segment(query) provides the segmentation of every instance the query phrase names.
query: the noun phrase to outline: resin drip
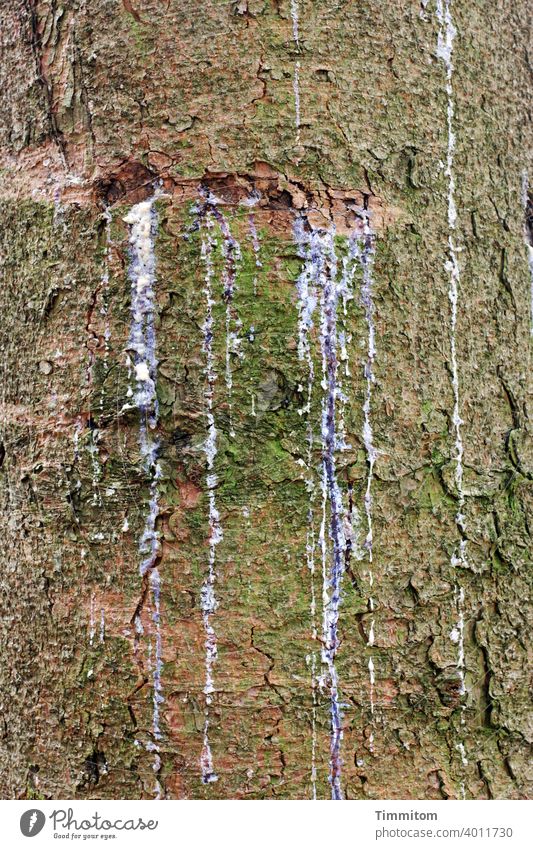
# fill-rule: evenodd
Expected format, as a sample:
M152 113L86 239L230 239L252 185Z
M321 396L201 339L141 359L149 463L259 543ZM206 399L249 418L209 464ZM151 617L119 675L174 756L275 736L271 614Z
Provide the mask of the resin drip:
M208 432L204 445L204 451L207 469L206 483L208 495L209 513L209 548L208 573L201 590L201 604L205 636L205 680L204 693L206 702L202 753L200 763L203 783L207 784L215 782L219 779L214 770L213 759L209 738L210 708L214 691L213 667L217 658L217 637L210 619L218 607L215 592L216 570L216 550L223 537L216 497L217 477L215 470L218 437L214 413L214 389L217 378L213 346L214 330L213 308L215 304L213 296L213 280L214 272L212 255L215 243L212 233L214 222L211 212L212 204L205 207L205 233L202 239L201 254L205 269L205 279L204 293L206 301L205 318L203 326L203 348L206 358L205 374L206 382L204 395Z
M306 487L309 494L309 506L307 519L306 552L306 561L310 576L310 613L312 642L316 645L317 637L315 576L315 550L316 546L314 508L316 490L313 472L313 455L314 439L311 415L311 405L314 381L314 369L309 335L313 324L312 316L317 304L316 286L312 274L311 260L304 219L297 219L295 223L295 239L297 243L299 256L305 263L297 282L299 321L298 356L301 361L305 361L307 368L306 404L298 413L306 416L307 446L306 471ZM312 798L317 799L316 784L317 712L317 653L314 649L306 660L311 668L312 713L311 766L311 782Z
M79 462L80 458L79 443L80 434L82 434L83 428L82 421L78 418L76 422L73 438L74 447L73 454L73 461L72 466L73 474L75 471L76 479L73 485L73 494L79 494L81 490L82 486L81 480L79 474Z
M242 353L240 349L241 341L239 334L242 324L235 310L234 303L238 265L242 258L240 245L232 235L227 221L219 207L220 202L210 191L204 191L203 195L205 199L204 212L206 222L212 226L212 218L218 223L222 237L222 248L225 262L223 276L223 299L226 305L226 350L225 377L229 416L229 436L234 436L232 403L233 375L231 363L231 355L235 354L242 358Z
M364 546L366 550L369 564L368 579L370 590L368 606L371 617L367 645L372 648L375 638L375 620L374 616L375 602L373 595L374 574L373 567L372 487L375 463L377 458L377 450L374 444L371 417L372 389L375 381L374 370L374 363L376 355L376 339L374 318L373 281L374 236L369 223L368 214L363 215L363 234L357 239L358 255L362 270L361 300L364 311L367 328L367 347L364 374L366 384L363 407L363 442L365 447L367 466L367 476L364 502L367 530ZM374 700L375 666L372 653L368 660L369 683L369 697L372 728L369 738L370 751L373 751L374 737Z
M459 582L457 569L467 567L464 507L465 499L463 485L463 445L461 428L459 378L456 337L459 299L460 269L457 257L458 251L456 240L457 214L455 199L455 186L454 163L455 150L453 74L454 68L452 60L453 42L456 32L451 13L451 0L437 0L437 17L439 25L437 56L444 62L446 76L447 114L447 152L445 174L448 182L447 199L448 234L448 258L445 268L449 276L449 298L451 306L450 335L450 351L453 397L453 422L455 437L455 482L457 491L458 507L455 520L458 531L461 538L458 549L452 555L451 562L456 584L455 593L457 616L457 624L452 631L457 645L457 659L456 664L460 681L460 693L462 697L465 693L464 615L464 591ZM463 767L468 763L465 754L464 744L461 739L457 747L460 752ZM465 705L462 704L461 724L463 726Z
M87 445L87 451L90 457L92 476L92 488L93 490L92 505L102 507L102 502L99 485L102 475L102 469L99 460L99 451L98 444L100 437L100 432L90 419L90 439Z
M262 268L262 263L260 257L260 241L256 226L253 212L250 212L248 219L248 224L254 253L255 265L256 270L254 274L253 283L253 290L254 298L257 294L257 282L259 270Z
M110 211L106 209L104 213L105 229L105 242L103 262L103 271L101 280L102 290L102 301L100 311L104 324L104 355L103 362L104 380L102 384L100 395L100 416L104 411L104 382L109 370L109 358L111 333L109 319L109 262L111 250L111 230L112 216Z
M96 631L95 620L95 594L94 591L91 595L90 608L89 638L89 645L92 647L94 643L94 639Z
M163 701L161 680L162 662L159 557L159 543L156 524L159 513L159 482L162 472L158 458L159 444L152 434L158 423L158 406L156 392L157 368L155 322L155 255L154 244L157 231L157 218L154 203L156 194L151 199L137 204L131 208L124 220L130 227L130 255L129 276L131 283L131 308L132 318L128 348L131 353L135 377L134 403L138 410L140 421L140 450L144 472L150 477L148 511L139 544L141 559L139 570L142 577L147 577L152 599L152 617L155 633L155 656L152 665L153 707L152 716L152 733L155 741L161 740L160 719L160 705ZM157 741L148 747L154 754L154 772L159 772L160 764ZM143 633L140 621L136 625L137 633ZM160 796L161 788L156 780L156 794Z
M99 639L100 643L105 643L105 609L101 607L100 616L100 630Z
M336 475L336 461L335 454L337 446L336 417L338 359L337 354L337 317L338 295L336 280L336 258L334 244L334 229L318 237L315 247L315 269L320 290L321 324L320 334L322 355L322 386L323 392L322 415L322 440L323 490L329 502L329 535L331 547L328 599L324 609L323 632L324 640L322 655L327 665L330 686L331 706L330 781L333 799L342 799L341 782L341 766L342 718L338 690L338 680L335 662L338 645L338 625L341 583L345 562L344 510L341 494ZM320 534L324 541L324 527Z
M530 334L533 335L533 200L531 199L528 176L524 171L522 183L522 200L525 218L524 231L524 236L527 250L530 278Z
M291 0L291 15L293 31L293 39L296 45L300 44L299 43L299 11L298 0Z

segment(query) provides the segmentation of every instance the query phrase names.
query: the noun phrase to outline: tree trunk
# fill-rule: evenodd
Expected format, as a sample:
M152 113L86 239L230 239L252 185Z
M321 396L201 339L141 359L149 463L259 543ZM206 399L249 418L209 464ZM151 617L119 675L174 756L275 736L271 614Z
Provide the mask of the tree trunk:
M533 449L527 409L533 254L527 174L532 174L531 33L527 0L364 2L119 0L5 0L1 5L1 386L0 510L3 522L0 663L2 718L2 796L9 798L525 798L528 794L527 749L531 734L526 673Z

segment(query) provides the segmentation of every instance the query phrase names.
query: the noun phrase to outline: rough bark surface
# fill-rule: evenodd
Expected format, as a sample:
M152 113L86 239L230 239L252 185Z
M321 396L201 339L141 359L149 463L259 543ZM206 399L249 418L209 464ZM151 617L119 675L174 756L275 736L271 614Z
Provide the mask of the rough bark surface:
M376 458L372 488L374 586L369 589L367 551L347 559L342 584L335 663L342 711L341 788L344 798L525 798L532 790L527 758L532 737L529 678L533 445L528 404L530 385L531 284L526 227L527 178L533 184L531 93L533 60L529 0L471 0L453 5L454 176L460 282L456 336L462 422L465 562L452 565L459 540L450 343L446 69L437 52L439 23L435 1L370 2L122 0L1 0L0 119L1 400L0 505L4 541L0 555L0 794L11 798L310 798L314 747L317 797L331 798L331 687L320 663L322 584L318 554L314 581L307 560L311 477L315 479L315 513L320 521L322 380L318 316L310 335L316 378L306 414L307 363L298 357L297 281L304 265L293 235L298 216L318 230L335 225L338 257L347 257L350 233L364 210L374 231L373 295L376 347L371 412ZM139 416L128 394L127 354L131 319L127 214L156 191L156 332L159 460L157 568L161 579L161 740L154 736L155 601L138 552L153 484L139 448ZM363 521L369 461L363 437L367 324L358 269L344 324L350 377L342 377L347 449L337 452L336 473L346 504L349 494ZM216 604L208 618L217 638L213 696L205 696L206 629L202 598L213 540L206 468L206 200L211 191L224 222L212 216L214 410L217 431L216 502L224 537L216 545ZM464 591L465 695L457 684L457 586ZM206 709L215 782L201 781ZM231 394L225 381L228 308L234 337L230 341ZM369 646L369 594L375 599L375 642ZM233 268L224 226L241 248ZM311 592L316 592L318 636L312 639ZM376 670L371 715L368 659ZM316 429L312 457L308 457L308 423ZM235 292L227 295L227 270L234 274Z

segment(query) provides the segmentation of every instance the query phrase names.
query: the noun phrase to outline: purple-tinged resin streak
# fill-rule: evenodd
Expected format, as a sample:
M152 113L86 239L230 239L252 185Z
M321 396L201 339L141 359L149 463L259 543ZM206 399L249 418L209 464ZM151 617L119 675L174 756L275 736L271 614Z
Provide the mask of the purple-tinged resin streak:
M202 239L201 254L205 269L205 278L204 293L206 301L205 317L203 327L203 349L206 356L205 376L206 384L204 395L208 432L204 445L204 451L207 468L206 484L208 493L209 515L209 548L208 573L201 590L201 604L205 636L205 680L204 693L206 701L202 752L200 762L203 783L207 784L215 782L219 779L214 770L213 759L209 737L210 707L214 690L213 668L217 658L217 642L216 633L210 620L218 607L215 593L216 571L216 550L223 537L223 533L216 501L217 476L214 470L217 453L217 444L218 436L214 412L214 389L217 378L213 345L214 333L214 323L213 310L215 303L213 296L213 279L214 273L212 253L215 245L212 233L214 220L207 206L204 225L207 232Z
M161 679L162 663L161 615L160 604L161 582L158 567L160 547L156 525L159 512L159 482L162 472L158 457L159 453L159 444L152 434L158 423L158 405L156 392L157 370L155 320L155 241L157 230L157 217L155 207L156 194L150 199L134 205L124 219L130 228L129 244L130 252L129 278L131 283L131 310L132 318L128 346L132 354L135 379L134 404L139 411L140 423L140 449L144 471L151 478L148 511L139 544L141 559L139 570L143 579L147 574L152 598L152 619L155 630L155 659L152 665L153 702L152 729L154 740L159 741L162 737L160 726L160 705L163 701ZM149 750L155 752L155 762L160 765L159 750L156 741ZM160 797L161 787L156 780L156 795Z
M295 115L295 144L299 147L301 139L300 132L301 122L300 99L300 84L299 80L300 68L300 62L296 61L294 66L293 83L293 88ZM299 38L299 13L298 0L291 0L291 13L293 36L293 42L296 48L300 47Z

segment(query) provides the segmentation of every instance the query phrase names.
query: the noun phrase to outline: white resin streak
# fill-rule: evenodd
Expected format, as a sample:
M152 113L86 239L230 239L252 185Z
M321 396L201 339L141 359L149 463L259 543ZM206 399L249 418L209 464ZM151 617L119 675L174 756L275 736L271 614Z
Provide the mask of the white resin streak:
M527 245L528 255L529 268L531 280L530 294L531 302L531 312L530 316L531 324L530 332L533 336L533 245L529 244Z
M300 62L296 60L293 77L293 88L295 112L295 126L296 132L295 141L296 145L300 145L300 127L301 123L300 108L300 85L299 81L300 67ZM299 48L299 13L298 0L291 0L291 14L293 34L293 41L296 47Z
M105 229L105 243L102 274L100 282L102 291L100 312L104 321L104 375L108 372L110 330L108 310L109 304L109 261L111 240L110 231L112 216L107 208L104 213ZM90 457L92 472L92 484L93 490L92 505L102 507L102 500L100 490L100 482L102 475L102 469L99 459L99 449L98 444L100 437L100 431L93 425L90 435L90 440L87 445L87 451ZM90 352L90 359L87 374L87 381L90 387L93 380L93 374L95 359L94 352ZM104 399L104 389L102 384L99 403L99 415L103 415Z
M305 415L307 435L306 486L309 495L308 524L306 539L306 561L310 576L310 609L311 633L313 644L317 639L315 573L315 550L316 546L314 508L316 489L313 474L313 453L314 441L313 428L310 415L314 381L314 364L312 359L309 335L312 325L312 316L317 303L316 289L312 277L302 218L296 220L295 227L295 239L297 243L299 256L306 262L297 282L299 319L298 330L298 358L307 364L306 405L298 411L300 415ZM312 798L317 799L316 779L317 721L318 684L317 671L317 652L313 650L306 660L311 667L311 681L312 701L311 778Z
M103 363L104 375L107 376L109 369L109 363L110 341L111 335L109 317L109 262L111 251L111 230L112 216L110 211L107 208L104 213L105 231L104 266L103 272L101 280L102 286L102 301L100 312L104 321L104 354ZM103 414L104 400L104 388L103 383L100 395L100 414Z
M92 486L93 490L92 505L102 507L102 502L99 485L102 474L102 469L99 460L99 451L98 444L100 437L100 431L95 427L91 427L90 440L87 445L87 451L90 457L92 474Z
M368 578L370 590L368 605L371 616L367 644L371 649L375 640L375 628L373 586L374 582L373 563L372 487L375 464L378 452L374 444L371 417L372 387L375 381L374 364L377 351L374 315L373 286L373 277L374 235L370 225L368 215L363 216L363 233L357 239L357 253L362 270L361 300L364 310L367 327L367 356L364 368L366 388L363 406L363 440L365 448L367 464L367 479L364 497L364 507L367 524L367 532L365 543L369 564ZM373 656L371 654L368 662L369 682L369 699L372 728L369 738L369 748L372 753L374 749L374 719L375 703L374 699L375 667Z
M159 481L163 472L158 459L159 444L150 431L156 428L158 421L158 408L156 392L157 368L155 322L155 256L154 243L157 227L157 219L154 204L157 192L153 197L132 207L123 220L130 226L130 257L129 276L131 284L131 308L132 318L128 348L132 352L136 385L133 397L140 419L140 447L144 471L151 477L149 507L139 545L141 560L139 570L142 577L147 575L152 598L152 619L155 630L155 657L152 667L153 709L152 714L152 731L155 742L145 747L154 754L154 771L157 777L161 764L157 742L162 738L160 726L160 705L163 701L161 677L162 669L162 647L160 598L161 582L157 564L160 547L156 525L159 512ZM155 790L157 799L161 797L161 787L156 777Z
M91 595L90 606L90 612L89 635L89 645L93 646L96 631L95 622L95 595L94 591Z
M342 259L342 277L340 282L338 295L342 300L342 328L339 332L339 363L343 364L342 372L345 378L351 377L347 345L352 341L351 335L347 334L346 320L348 312L347 308L349 301L353 299L353 284L356 266L355 261L357 250L354 239L352 236L349 240L349 247L348 254ZM348 397L343 390L342 377L338 377L339 422L338 429L338 449L347 451L351 446L346 443L346 429L344 417L345 409Z
M533 222L528 222L529 204L529 185L528 174L524 171L522 181L522 203L524 211L525 220L524 227L524 235L527 251L530 276L530 334L533 335L533 228Z
M330 776L332 799L342 801L341 772L342 763L341 752L343 734L342 719L342 708L339 697L338 676L336 666L336 655L339 647L338 626L342 579L346 557L345 512L342 494L336 477L336 453L338 446L337 420L338 414L338 344L337 325L339 294L337 278L337 261L334 242L335 231L333 225L328 231L314 232L311 239L311 260L316 281L320 291L320 342L322 357L322 422L321 426L323 509L320 537L323 559L323 574L325 578L325 499L329 501L329 538L331 545L328 581L324 584L323 633L322 659L328 671L331 707Z
M82 486L81 480L79 476L79 469L78 465L80 456L79 449L79 439L83 429L82 421L78 419L75 426L73 440L74 444L73 459L73 463L72 467L76 474L76 479L74 485L74 491L78 493L81 490Z
M453 419L455 438L455 479L458 502L458 508L455 521L461 538L458 549L452 556L451 561L456 577L455 593L457 614L457 622L454 631L457 635L457 659L456 664L460 680L460 693L462 697L465 693L464 615L464 591L459 583L457 568L467 567L464 507L465 499L463 485L463 462L464 450L461 429L459 377L456 336L459 301L460 270L457 256L458 252L456 240L457 214L455 200L454 156L455 152L453 72L453 42L456 32L451 13L452 0L437 0L437 17L439 25L437 56L443 61L446 74L447 118L447 152L445 174L448 181L448 259L445 265L450 280L449 297L451 305L450 344L453 397L454 398ZM465 753L464 744L462 740L456 745L461 754L462 765L466 766L468 762ZM462 704L461 724L463 726L465 705ZM462 784L462 796L466 795Z
M360 557L356 537L359 516L350 501L350 511L345 509L336 471L337 453L347 447L344 437L343 412L344 397L339 376L339 363L345 360L346 335L338 330L338 310L341 298L345 308L352 295L351 290L355 253L351 242L349 256L343 263L339 280L334 228L313 229L304 215L295 221L294 236L303 267L297 281L299 321L298 326L298 357L307 364L307 401L299 412L307 418L307 488L310 495L306 549L307 564L311 574L311 627L313 640L317 640L316 602L314 578L316 547L320 553L322 576L322 645L321 658L326 672L317 679L317 654L313 651L307 660L311 667L312 705L312 750L311 773L312 795L316 799L317 685L328 687L330 698L330 780L332 799L342 799L341 777L342 707L339 696L336 656L339 645L338 628L342 578L346 562L353 550ZM315 377L311 346L312 314L320 307L320 350L322 365L322 412L320 424L321 444L320 522L317 541L315 543L315 485L313 477L313 424L311 416L311 404ZM350 373L345 362L345 374Z
M293 39L296 45L300 44L299 43L299 11L298 0L291 0L291 15L293 30Z
M296 131L295 140L296 145L300 145L301 139L301 135L300 131L301 123L300 98L300 85L299 81L300 69L300 63L298 60L295 65L293 80L293 87L295 110L295 127Z
M229 418L229 436L234 437L232 396L233 388L233 374L231 362L232 355L236 354L242 360L241 341L239 334L242 324L235 310L234 299L237 288L236 283L239 264L242 259L240 244L232 235L229 225L219 206L220 200L209 190L205 195L205 208L206 220L211 226L215 220L222 235L222 248L225 261L223 275L223 296L226 306L226 352L225 377Z
M257 296L257 283L259 270L262 268L262 263L260 257L260 241L255 222L254 214L252 211L248 217L249 230L252 242L254 254L256 272L255 272L253 280L253 291L254 297Z
M313 437L312 426L308 415L307 438L308 446L306 468L307 473L306 482L306 487L309 494L308 527L306 538L306 561L310 577L310 604L311 636L314 644L317 639L315 573L315 549L316 545L315 532L314 504L315 498L315 486L312 473ZM312 709L311 772L311 778L312 798L316 800L317 796L316 781L317 777L316 760L317 738L317 710L318 700L317 653L313 650L308 658L311 668ZM308 364L308 393L307 408L310 409L311 398L314 379L314 368L309 351Z
M105 609L101 607L100 616L100 630L99 639L100 643L105 643Z
M209 738L210 707L214 690L213 667L217 658L217 642L216 633L211 623L211 618L217 607L215 592L216 570L216 550L223 537L223 533L216 501L217 476L214 470L217 453L217 431L214 413L214 388L217 378L213 345L214 327L213 308L215 304L213 296L213 277L214 273L212 255L214 244L210 231L213 227L213 218L207 211L205 223L207 233L202 240L201 254L205 269L205 281L204 292L206 300L205 320L203 326L203 349L206 356L205 374L206 378L206 386L204 396L208 429L208 434L204 444L204 451L207 468L206 480L209 506L209 547L208 574L204 582L201 593L201 603L205 635L205 681L204 692L206 700L203 745L200 762L203 783L208 784L218 781L218 777L214 770L213 759Z

